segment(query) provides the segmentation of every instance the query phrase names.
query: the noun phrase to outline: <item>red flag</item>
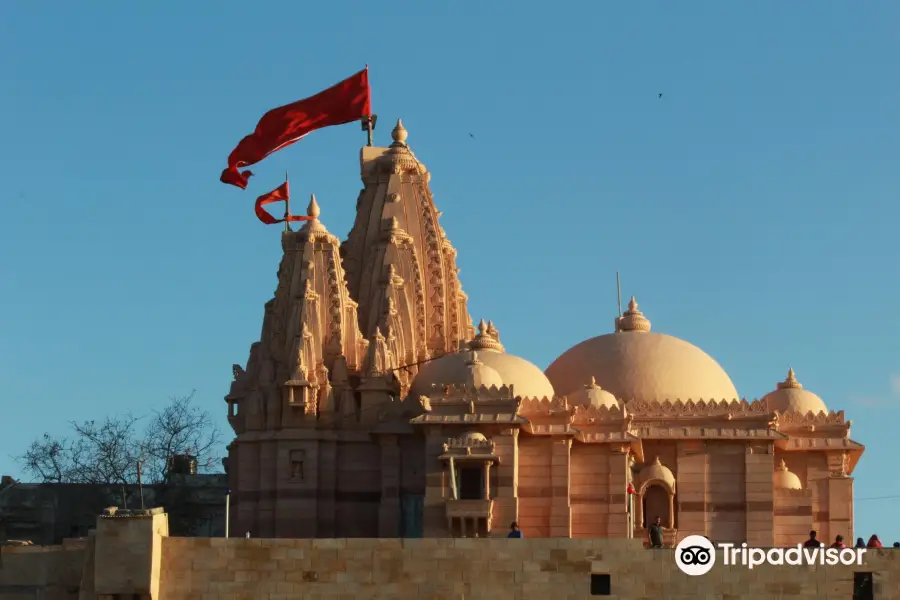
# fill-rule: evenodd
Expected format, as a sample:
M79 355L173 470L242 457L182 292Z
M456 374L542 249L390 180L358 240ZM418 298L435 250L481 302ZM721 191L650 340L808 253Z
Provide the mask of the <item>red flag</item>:
M627 486L627 494L632 495L636 493L634 488L631 482L629 482Z
M282 201L289 202L289 185L286 180L282 185L270 192L259 197L255 204L255 211L258 218L265 224L274 224L281 223L286 221L291 222L307 221L315 218L310 216L303 216L289 215L285 218L277 219L263 209L264 205Z
M245 189L252 171L239 172L238 168L258 163L270 154L296 142L312 131L326 127L348 123L371 115L370 89L367 68L328 89L308 98L269 111L262 117L253 133L243 138L228 158L228 166L221 175L220 181Z

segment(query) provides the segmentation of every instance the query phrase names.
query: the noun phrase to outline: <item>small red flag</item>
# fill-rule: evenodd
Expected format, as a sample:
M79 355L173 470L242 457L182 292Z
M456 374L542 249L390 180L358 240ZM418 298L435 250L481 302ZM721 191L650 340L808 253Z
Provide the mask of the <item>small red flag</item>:
M632 483L629 482L627 486L627 494L632 495L636 493Z
M263 209L263 206L269 204L281 201L289 201L289 185L286 180L282 185L270 192L259 197L255 204L255 208L256 216L265 224L274 224L281 223L286 221L290 222L309 221L315 217L307 216L286 215L288 216L279 220Z
M253 173L249 171L239 172L238 168L256 164L269 155L296 142L312 131L326 127L348 123L371 115L370 87L367 68L328 89L308 98L269 111L262 117L253 133L243 138L228 157L228 166L222 173L220 181L245 189Z

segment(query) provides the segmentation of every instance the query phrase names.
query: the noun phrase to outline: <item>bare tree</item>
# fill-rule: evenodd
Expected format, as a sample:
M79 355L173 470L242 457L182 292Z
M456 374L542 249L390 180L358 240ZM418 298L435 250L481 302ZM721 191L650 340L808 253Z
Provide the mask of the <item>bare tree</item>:
M130 414L108 417L102 421L70 422L73 436L58 438L46 434L33 442L17 460L31 477L41 482L53 483L136 484L138 463L142 463L142 477L147 484L164 482L172 456L188 453L197 460L199 470L206 472L215 469L219 458L216 454L220 446L221 436L209 413L193 404L194 392L187 396L171 398L169 406L141 418Z
M206 472L217 468L221 457L216 454L221 442L221 433L213 422L210 413L192 404L194 392L187 396L172 398L170 404L161 411L154 412L147 427L142 448L142 459L147 473L155 483L164 480L172 457L179 454L189 454L197 460L198 470Z

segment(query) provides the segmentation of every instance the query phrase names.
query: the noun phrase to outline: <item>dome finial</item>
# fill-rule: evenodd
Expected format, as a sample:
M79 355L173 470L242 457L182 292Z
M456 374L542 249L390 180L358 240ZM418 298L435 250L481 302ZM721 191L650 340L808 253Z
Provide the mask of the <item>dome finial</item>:
M788 469L785 462L783 458L780 461L779 465L777 468L778 471L786 472Z
M633 295L628 303L628 309L618 321L618 331L625 332L649 332L651 328L651 323L638 308L638 303Z
M483 319L478 323L477 332L474 338L469 345L472 350L481 349L492 350L502 352L506 350L498 339L498 334L491 321L487 323Z
M408 133L403 124L401 119L398 119L397 123L392 131L392 138L396 144L406 145L406 141L408 136Z
M777 384L777 389L802 389L803 386L796 380L795 374L792 368L790 367L786 378L784 381Z
M310 200L309 204L307 208L307 216L317 219L320 214L320 208L318 204L314 193L313 193Z
M588 389L598 389L599 387L596 382L596 380L595 376L591 376L589 384L585 387Z

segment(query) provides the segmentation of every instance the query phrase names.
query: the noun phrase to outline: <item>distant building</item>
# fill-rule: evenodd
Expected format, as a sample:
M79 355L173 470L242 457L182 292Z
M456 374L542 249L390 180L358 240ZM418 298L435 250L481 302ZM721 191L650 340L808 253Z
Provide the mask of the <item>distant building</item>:
M96 526L97 515L109 506L141 508L141 492L137 485L124 486L83 484L19 483L5 475L0 483L0 541L9 540L29 541L37 545L59 545L64 538L83 537ZM143 504L147 507L164 507L169 514L171 535L195 537L222 537L225 531L225 498L227 491L227 476L223 474L202 475L189 473L170 474L169 483L143 486Z
M741 400L728 374L712 357L687 341L655 332L633 298L611 333L587 339L564 353L545 371L507 352L492 321L473 327L456 268L456 251L445 234L429 187L430 173L408 147L406 129L398 122L389 148L364 147L360 156L362 184L354 225L344 243L325 229L315 197L309 204L309 220L297 231L284 231L275 297L266 303L260 339L251 346L246 369L235 364L233 385L226 399L235 438L229 447L229 480L233 491L232 530L260 537L420 537L505 535L510 522L517 521L527 537L631 537L660 516L668 545L690 534L756 546L792 545L816 528L822 539L853 538L853 470L865 448L850 439L850 422L800 385L793 372L759 401ZM548 313L566 321L566 297L580 293L578 280L563 289L546 289L540 264L529 289L501 291L505 299L532 293L546 298ZM548 214L535 214L535 227L521 234L528 244L566 246L568 233ZM486 272L502 266L504 247L481 259ZM487 236L503 222L482 222L476 212L470 222ZM543 169L537 154L529 168Z

